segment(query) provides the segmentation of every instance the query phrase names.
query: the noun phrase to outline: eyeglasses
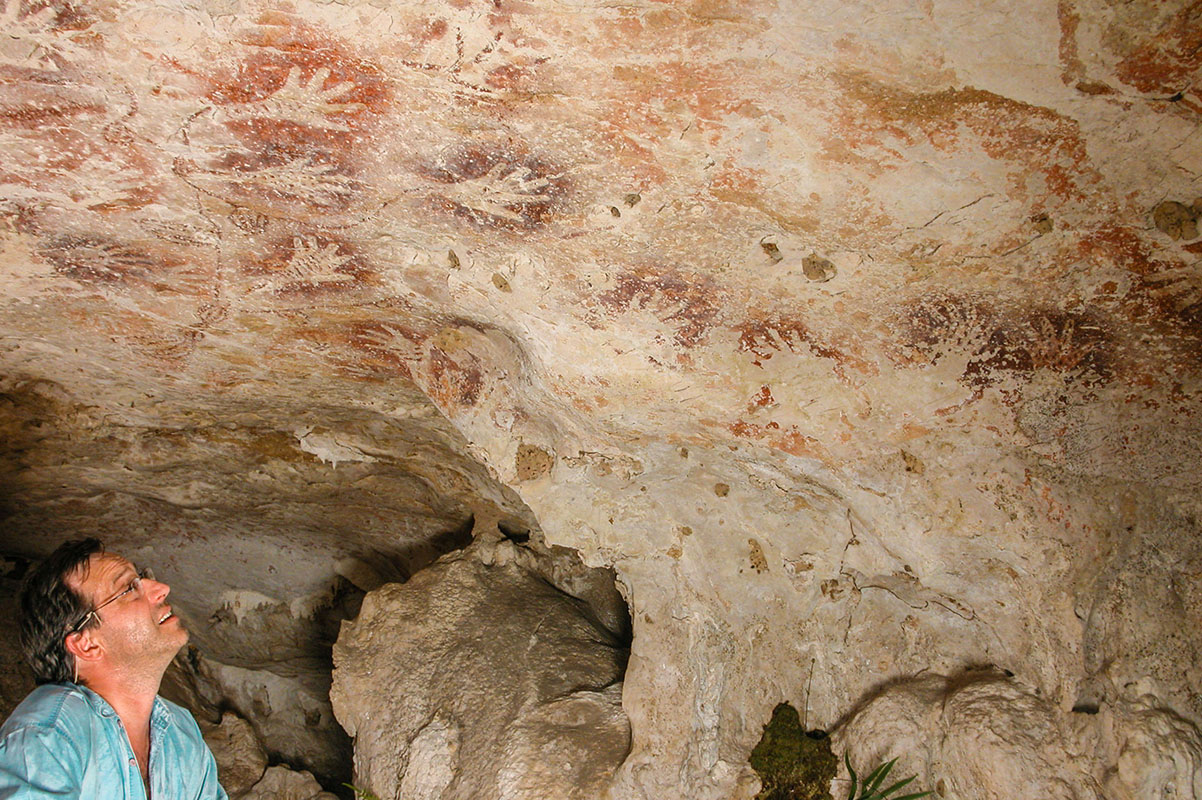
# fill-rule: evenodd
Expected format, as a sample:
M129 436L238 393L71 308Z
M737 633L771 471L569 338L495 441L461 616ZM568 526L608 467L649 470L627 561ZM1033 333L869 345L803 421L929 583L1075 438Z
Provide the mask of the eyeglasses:
M144 568L139 570L126 588L98 605L88 612L73 626L68 630L69 634L78 632L88 625L90 621L94 616L98 624L102 621L97 612L108 605L133 592L140 591L143 580L154 580L152 569Z

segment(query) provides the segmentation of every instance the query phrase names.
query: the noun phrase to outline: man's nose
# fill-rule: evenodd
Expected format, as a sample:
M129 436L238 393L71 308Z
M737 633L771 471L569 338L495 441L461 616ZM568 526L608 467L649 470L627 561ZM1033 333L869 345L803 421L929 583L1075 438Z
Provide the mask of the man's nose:
M143 582L148 585L147 593L147 597L154 602L159 602L167 597L170 592L169 585L161 581L147 579Z

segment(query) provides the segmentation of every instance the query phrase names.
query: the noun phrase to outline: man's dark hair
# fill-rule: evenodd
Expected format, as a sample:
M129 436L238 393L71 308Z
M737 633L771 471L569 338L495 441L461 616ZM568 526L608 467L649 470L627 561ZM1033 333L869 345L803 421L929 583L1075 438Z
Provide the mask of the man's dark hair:
M22 586L19 597L21 616L21 643L24 655L33 672L38 684L73 681L75 659L65 648L66 635L91 609L91 601L82 597L67 584L67 577L87 566L91 555L103 551L103 546L97 538L66 541L29 573ZM96 620L92 616L85 627L95 626Z

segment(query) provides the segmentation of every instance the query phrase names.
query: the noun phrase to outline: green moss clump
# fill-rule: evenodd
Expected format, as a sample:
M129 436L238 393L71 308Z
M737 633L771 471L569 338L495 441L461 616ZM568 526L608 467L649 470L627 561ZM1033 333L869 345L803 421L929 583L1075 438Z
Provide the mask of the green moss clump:
M763 787L756 800L832 800L829 787L837 772L837 762L824 731L807 732L803 730L797 710L787 703L781 703L775 708L770 722L766 725L761 739L750 755L750 764L760 778Z

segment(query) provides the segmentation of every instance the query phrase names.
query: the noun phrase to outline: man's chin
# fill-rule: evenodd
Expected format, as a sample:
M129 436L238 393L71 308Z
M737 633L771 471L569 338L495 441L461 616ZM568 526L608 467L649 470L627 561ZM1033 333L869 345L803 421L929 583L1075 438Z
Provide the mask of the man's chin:
M188 630L178 618L174 617L166 624L173 624L177 626L177 630L171 632L178 643L176 653L183 649L188 643L190 639L190 634Z

